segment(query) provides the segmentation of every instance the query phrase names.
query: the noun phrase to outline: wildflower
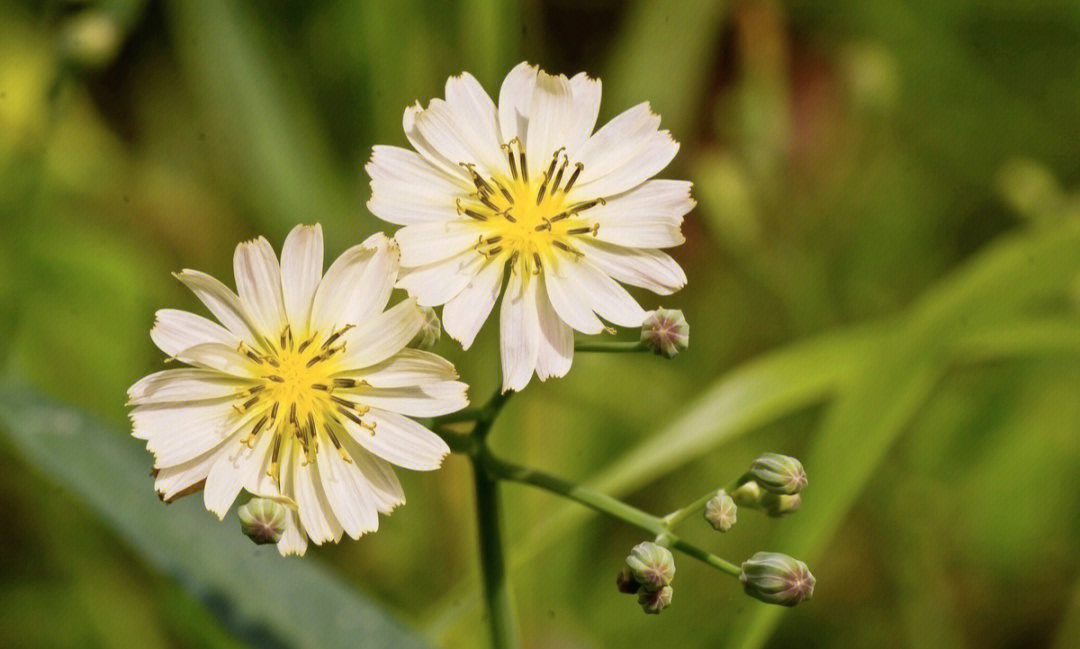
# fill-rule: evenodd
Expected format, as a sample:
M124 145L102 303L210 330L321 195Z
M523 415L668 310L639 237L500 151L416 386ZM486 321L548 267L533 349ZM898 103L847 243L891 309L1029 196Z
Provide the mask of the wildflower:
M497 106L469 73L448 79L445 100L433 99L426 109L415 104L404 111L404 130L415 151L377 145L367 168L373 192L368 207L379 218L404 226L395 235L401 246L403 275L398 284L425 306L443 305L443 324L448 334L468 349L499 297L505 272L510 274L499 312L504 391L524 389L535 373L541 380L566 375L572 363L574 330L595 335L608 328L600 318L618 326L640 327L647 314L619 282L667 295L686 284L685 273L662 249L682 244L681 218L694 207L689 181L649 180L671 162L679 148L646 102L629 109L593 133L600 103L601 83L581 73L571 78L550 75L524 62L513 69L503 82Z
M467 405L466 386L459 381L452 365L434 354L405 348L425 321L411 298L386 309L397 274L399 252L395 243L379 233L343 253L323 275L323 240L320 226L295 227L284 244L280 264L269 243L262 238L238 245L234 261L238 295L213 277L190 269L176 274L222 324L180 310L160 310L150 336L166 355L191 367L165 370L145 377L129 389L134 436L145 441L155 459L156 489L167 501L204 486L205 507L223 518L241 490L287 504L287 525L277 546L282 554L304 554L309 538L316 543L339 540L344 532L354 538L378 528L378 513L388 514L405 499L391 464L414 470L436 470L449 449L443 440L406 416L431 417L455 411Z
M816 580L804 563L784 554L764 552L758 552L741 566L740 580L744 585L745 593L764 602L788 606L793 606L812 597Z
M688 347L689 337L689 325L685 319L681 310L658 309L648 314L643 323L641 333L641 341L656 354L669 358L673 358Z

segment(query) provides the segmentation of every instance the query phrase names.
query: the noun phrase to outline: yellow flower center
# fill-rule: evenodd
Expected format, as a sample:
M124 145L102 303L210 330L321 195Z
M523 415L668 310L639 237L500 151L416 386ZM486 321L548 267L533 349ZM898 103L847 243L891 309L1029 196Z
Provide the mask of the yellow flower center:
M484 178L471 163L459 163L469 172L477 192L457 201L458 212L478 221L482 232L475 247L478 252L486 257L505 256L511 264L520 263L524 272L539 273L552 249L559 249L579 257L583 254L573 243L575 237L597 235L599 224L589 221L584 213L606 201L602 198L575 202L568 201L568 195L584 167L580 162L572 164L562 148L555 152L549 164L539 177L529 177L525 151L518 138L503 146L507 156L509 174L498 177Z

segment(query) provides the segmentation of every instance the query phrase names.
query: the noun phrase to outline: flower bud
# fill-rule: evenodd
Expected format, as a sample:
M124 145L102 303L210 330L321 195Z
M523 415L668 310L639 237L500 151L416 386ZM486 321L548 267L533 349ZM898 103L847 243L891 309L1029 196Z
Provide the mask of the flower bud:
M669 550L652 542L643 542L634 547L626 562L633 577L647 591L657 591L670 584L675 572L674 558Z
M629 568L624 567L617 576L616 583L618 589L621 593L628 594L635 594L641 589L641 585L634 577Z
M253 498L237 511L243 533L249 537L255 543L260 545L265 544L277 543L286 529L287 513L285 507L274 500L263 498Z
M642 325L641 340L648 348L656 354L671 358L688 347L689 337L689 325L680 310L658 309L649 313Z
M760 505L769 517L781 517L796 511L801 507L801 495L797 494L789 495L767 492L761 497Z
M724 490L720 490L715 496L706 503L705 508L704 516L707 522L716 530L722 532L727 532L736 522L736 517L737 509L735 501Z
M779 494L798 494L807 484L807 477L803 467L799 461L793 457L772 453L766 453L754 460L751 465L749 476L764 490Z
M752 480L745 481L730 493L731 497L738 506L742 507L755 508L759 507L761 500L763 491L759 485Z
M792 606L811 598L816 582L805 563L783 554L764 552L758 552L749 560L742 564L739 578L747 594L763 602L787 606Z
M673 593L672 586L666 586L656 591L643 590L638 593L638 600L643 609L646 614L658 614L670 605Z
M441 323L435 311L431 307L421 306L417 307L423 314L425 319L423 325L410 342L408 346L414 348L422 350L431 350L440 339L441 335Z

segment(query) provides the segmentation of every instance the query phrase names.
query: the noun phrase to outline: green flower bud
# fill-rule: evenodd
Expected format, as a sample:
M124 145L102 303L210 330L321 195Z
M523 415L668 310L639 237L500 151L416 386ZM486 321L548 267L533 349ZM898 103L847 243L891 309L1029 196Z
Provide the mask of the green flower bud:
M670 605L673 593L672 586L666 586L656 591L643 590L638 593L638 600L643 609L646 614L658 614Z
M793 606L812 597L816 580L804 563L784 554L764 552L758 552L749 560L742 564L740 578L748 595L766 603L788 606Z
M759 485L751 479L739 485L730 495L736 504L741 507L755 508L759 507L762 497L763 491Z
M762 508L769 517L781 517L796 511L801 507L801 495L797 494L789 495L766 492L762 497L760 503Z
M680 310L658 309L649 313L642 325L641 340L648 348L656 354L671 358L688 347L689 337L689 325Z
M263 498L253 498L237 510L242 532L249 537L255 543L260 545L265 544L277 543L286 529L287 513L285 507L274 500Z
M716 530L722 532L727 532L736 522L737 507L735 501L724 490L720 490L716 495L706 503L705 507L704 516L707 522Z
M628 594L635 594L641 589L641 585L634 577L628 568L624 567L617 576L616 583L618 589L621 593Z
M807 484L807 477L802 465L798 460L792 457L773 453L766 453L754 460L751 465L749 476L763 489L770 492L789 495L799 493Z
M422 350L431 350L440 339L441 335L441 323L435 311L430 307L418 306L418 309L424 314L425 320L423 325L407 346Z
M652 542L643 542L634 547L626 562L631 573L638 583L646 590L657 591L670 584L675 572L674 558L669 550Z

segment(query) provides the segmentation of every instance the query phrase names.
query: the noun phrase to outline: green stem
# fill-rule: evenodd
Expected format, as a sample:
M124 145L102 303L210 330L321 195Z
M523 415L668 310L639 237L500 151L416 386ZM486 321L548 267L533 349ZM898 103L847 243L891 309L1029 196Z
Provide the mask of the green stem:
M512 597L506 572L504 550L500 524L501 512L499 500L499 488L497 482L490 477L476 457L473 460L481 563L486 603L489 611L493 649L514 649L517 645L516 617L513 608Z
M718 493L718 490L714 490L705 494L688 505L665 516L663 520L668 527L673 527L691 515L704 508L706 504Z
M575 351L581 352L631 353L649 351L643 342L638 341L636 342L575 342Z

